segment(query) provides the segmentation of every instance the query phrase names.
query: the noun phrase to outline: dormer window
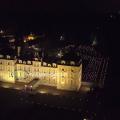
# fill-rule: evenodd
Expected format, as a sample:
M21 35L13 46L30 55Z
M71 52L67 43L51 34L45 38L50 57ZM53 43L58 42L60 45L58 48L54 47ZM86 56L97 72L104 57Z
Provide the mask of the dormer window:
M26 64L26 61L23 61L23 64Z
M1 55L0 54L0 58L3 58L5 56Z
M74 61L70 61L70 65L75 65L75 62Z
M5 57L8 59L10 59L10 56L8 55Z
M31 61L27 61L27 64L31 64Z
M20 60L17 62L22 63L22 60Z
M49 67L51 67L51 64L48 64Z
M45 62L43 62L43 66L47 66L47 63Z
M65 64L66 63L63 59L61 62L61 64Z
M52 63L53 67L56 67L56 63Z

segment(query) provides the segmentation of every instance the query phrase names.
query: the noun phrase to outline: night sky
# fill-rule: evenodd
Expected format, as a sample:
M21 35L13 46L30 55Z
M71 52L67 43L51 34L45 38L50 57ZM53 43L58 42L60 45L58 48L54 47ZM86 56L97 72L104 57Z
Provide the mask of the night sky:
M1 10L5 11L26 12L34 12L38 11L41 12L54 13L59 14L57 13L68 12L82 12L80 13L90 12L103 13L112 11L117 10L119 9L120 1L118 0L81 0L77 1L73 0L69 1L57 0L23 0L25 1L17 0L1 0L0 7Z
M15 20L18 21L20 20L25 21L34 21L36 20L49 24L49 22L54 22L52 23L59 22L61 23L66 22L71 22L72 24L77 21L79 24L79 21L85 21L86 19L90 21L96 21L96 19L100 19L97 17L102 14L119 11L120 1L118 0L81 0L77 1L73 0L68 1L64 0L23 0L25 1L17 0L2 0L0 3L0 8L1 18L4 18L9 21L10 19L15 22Z
M77 31L77 29L81 31L84 29L92 29L91 25L92 27L100 22L101 22L101 16L103 17L105 15L112 12L116 12L119 11L120 1L118 0L82 0L76 1L70 0L72 1L60 0L23 0L25 1L17 0L2 0L0 3L0 9L1 17L0 22L2 23L6 23L11 26L14 25L16 29L21 28L19 27L26 29L25 28L29 30L39 29L50 29L49 31L51 31L51 29L55 30L56 30L56 28L60 29L62 31L66 31L70 30L70 28L75 31L75 28ZM64 26L62 30L61 26ZM67 30L64 28L68 28ZM57 23L57 28L56 26Z

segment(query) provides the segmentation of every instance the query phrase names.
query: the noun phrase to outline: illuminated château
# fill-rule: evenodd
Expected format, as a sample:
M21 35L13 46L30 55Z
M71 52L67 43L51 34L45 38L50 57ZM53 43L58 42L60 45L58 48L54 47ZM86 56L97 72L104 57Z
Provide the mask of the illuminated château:
M49 64L40 60L36 59L33 61L26 60L28 61L26 61L14 58L13 59L9 56L7 54L6 58L2 55L0 55L0 80L4 82L7 82L14 83L17 81L25 83L28 83L32 81L33 80L37 79L37 81L33 86L32 85L33 89L40 85L55 86L57 89L68 90L78 91L81 85L82 73L82 64L78 65L76 65L74 61L70 61L69 64L70 65L66 64L66 61L62 60L60 64L53 63Z

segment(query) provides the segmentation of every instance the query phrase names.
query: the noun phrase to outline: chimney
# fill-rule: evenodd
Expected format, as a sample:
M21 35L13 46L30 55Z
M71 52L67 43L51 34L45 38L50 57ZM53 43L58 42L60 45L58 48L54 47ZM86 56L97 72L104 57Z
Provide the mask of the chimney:
M17 56L20 57L21 47L19 45L17 48Z

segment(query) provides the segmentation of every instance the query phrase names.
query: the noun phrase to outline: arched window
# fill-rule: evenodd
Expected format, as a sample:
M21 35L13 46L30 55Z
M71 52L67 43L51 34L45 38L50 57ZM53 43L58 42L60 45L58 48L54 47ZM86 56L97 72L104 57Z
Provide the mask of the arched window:
M55 67L56 67L56 63L52 63L52 66Z
M70 65L75 65L75 62L74 61L70 61Z
M61 64L65 64L66 63L63 59L61 62Z

